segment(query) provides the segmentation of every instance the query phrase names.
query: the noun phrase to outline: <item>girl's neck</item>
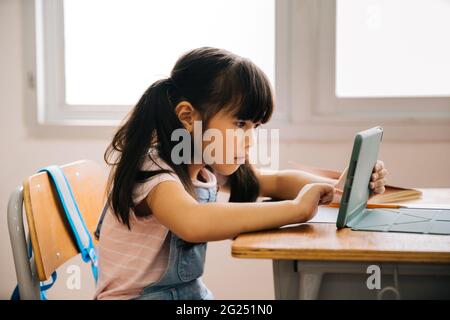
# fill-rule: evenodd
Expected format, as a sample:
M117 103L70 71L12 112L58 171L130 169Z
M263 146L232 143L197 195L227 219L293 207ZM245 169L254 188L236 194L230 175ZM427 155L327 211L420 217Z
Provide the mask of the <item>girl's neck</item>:
M192 164L188 165L188 170L191 180L196 180L198 179L198 175L200 171L205 165L203 164Z

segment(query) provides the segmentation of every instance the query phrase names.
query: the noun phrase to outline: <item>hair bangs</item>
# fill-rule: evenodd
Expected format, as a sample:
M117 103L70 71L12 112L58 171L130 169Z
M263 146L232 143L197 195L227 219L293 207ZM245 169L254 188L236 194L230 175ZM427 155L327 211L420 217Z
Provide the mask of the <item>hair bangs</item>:
M249 60L245 59L239 59L231 69L218 80L221 83L219 85L221 98L219 104L228 106L227 111L240 120L249 120L255 122L267 123L273 114L274 102L272 90L270 83L265 73Z

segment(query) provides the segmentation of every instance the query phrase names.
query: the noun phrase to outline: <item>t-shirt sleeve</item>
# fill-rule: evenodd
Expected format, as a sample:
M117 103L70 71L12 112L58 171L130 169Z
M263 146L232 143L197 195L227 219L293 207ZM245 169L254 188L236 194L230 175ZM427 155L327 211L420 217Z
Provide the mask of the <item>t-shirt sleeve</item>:
M136 184L133 191L133 201L136 205L143 201L152 190L158 185L163 182L168 181L175 181L181 183L180 179L172 169L168 165L161 161L157 161L158 165L154 164L149 160L143 164L142 170L148 171L152 171L164 169L173 171L169 173L161 173L151 177L146 180L145 182Z

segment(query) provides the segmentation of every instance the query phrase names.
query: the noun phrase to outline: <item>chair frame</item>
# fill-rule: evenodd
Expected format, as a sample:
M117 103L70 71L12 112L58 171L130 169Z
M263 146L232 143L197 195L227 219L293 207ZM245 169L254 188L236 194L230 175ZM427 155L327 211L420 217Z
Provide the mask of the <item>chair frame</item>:
M42 300L40 284L50 279L54 271L71 258L79 254L79 250L71 235L71 231L65 223L65 214L61 212L60 204L50 177L46 174L42 172L33 175L24 180L23 184L12 191L9 198L7 212L7 222L19 292L21 300ZM106 172L96 162L89 160L79 160L61 166L69 180L74 179L71 186L75 196L80 196L78 204L84 213L83 217L89 230L93 234L98 223L98 214L104 207L103 193L106 186ZM52 189L51 194L47 193L36 195L40 186L47 186ZM52 201L44 206L39 201L44 196L44 201ZM29 257L29 244L33 246L33 254ZM49 224L53 226L51 230L45 229ZM33 198L37 205L32 205ZM23 220L25 214L27 223ZM36 219L36 212L40 213ZM59 216L52 216L58 212ZM37 236L40 231L42 236ZM37 189L32 187L36 184Z
M7 221L15 268L20 296L21 300L41 300L40 285L40 281L37 275L36 266L33 256L30 260L28 256L28 246L29 240L25 233L25 230L23 216L23 185L15 189L11 194L8 202L7 217Z

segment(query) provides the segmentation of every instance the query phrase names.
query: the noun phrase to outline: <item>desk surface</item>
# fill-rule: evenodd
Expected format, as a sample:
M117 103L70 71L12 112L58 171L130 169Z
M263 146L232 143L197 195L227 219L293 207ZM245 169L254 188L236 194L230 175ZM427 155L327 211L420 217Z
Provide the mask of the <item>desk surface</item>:
M335 224L327 223L306 223L298 225L285 227L278 229L243 234L236 237L232 244L232 256L238 258L287 259L291 260L328 261L362 261L446 263L450 263L450 236L442 235L431 235L407 233L353 231L349 228L337 230ZM426 196L434 192L439 193L441 199L450 204L450 189L421 189ZM425 199L421 201L414 201L415 205L419 202L427 203Z

